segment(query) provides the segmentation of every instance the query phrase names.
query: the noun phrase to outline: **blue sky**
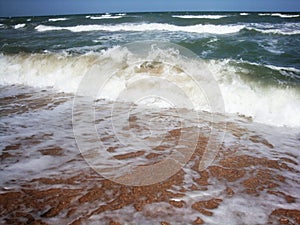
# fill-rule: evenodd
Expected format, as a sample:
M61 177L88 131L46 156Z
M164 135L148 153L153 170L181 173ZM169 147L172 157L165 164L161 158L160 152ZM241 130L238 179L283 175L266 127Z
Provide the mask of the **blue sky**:
M34 15L51 15L76 14L110 12L133 12L156 11L300 11L300 0L0 0L0 16L11 16Z

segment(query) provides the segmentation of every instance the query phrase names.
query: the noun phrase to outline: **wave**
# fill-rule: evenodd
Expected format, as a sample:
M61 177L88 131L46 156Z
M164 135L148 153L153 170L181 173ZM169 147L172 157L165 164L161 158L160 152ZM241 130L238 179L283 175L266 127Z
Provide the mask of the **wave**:
M260 13L257 15L262 16L270 16L272 14L270 13Z
M17 29L23 28L27 25L23 23L21 24L14 25L14 28Z
M286 30L285 28L271 29L261 29L253 27L246 27L246 29L250 30L254 30L261 33L266 33L266 34L270 33L272 34L289 35L296 35L300 34L300 30Z
M249 15L249 13L240 13L241 16L245 16Z
M155 31L159 30L163 31L178 32L203 33L222 34L236 33L243 29L246 26L240 25L201 25L201 24L190 26L180 26L168 24L156 23L152 23L136 24L132 23L132 24L105 25L81 25L65 27L53 26L39 25L34 28L40 32L50 31L67 30L74 32L100 31L108 31L112 32L121 31Z
M228 17L227 15L172 15L172 17L176 18L191 19L218 19Z
M102 91L100 98L108 99L112 100L116 99L120 91L127 87L128 83L138 77L160 77L164 79L170 79L180 87L193 103L197 110L207 110L207 102L201 91L194 84L192 79L188 76L184 76L180 68L188 66L193 76L199 76L203 83L209 87L210 83L208 81L207 74L200 74L199 72L203 66L207 67L214 76L220 88L225 104L225 109L227 113L236 113L252 117L257 122L279 126L299 126L300 122L299 111L300 113L300 92L298 87L291 87L287 88L275 85L263 86L259 82L255 83L247 81L241 77L241 71L247 74L246 67L242 69L228 60L205 60L198 59L190 62L183 58L178 57L174 57L166 50L156 50L150 53L143 59L147 62L153 62L154 59L158 58L163 62L171 62L174 66L172 70L166 67L171 64L157 63L149 64L141 63L141 65L136 64L137 60L127 49L116 48L96 53L90 53L82 55L72 55L59 53L36 54L0 55L0 85L7 85L21 84L36 87L51 87L64 92L75 93L84 75L94 64L99 65L99 68L105 68L104 74L108 71L119 71L108 83L107 88ZM144 93L145 86L136 86L135 93L137 95ZM299 70L292 68L284 68L267 65L270 69L281 70ZM168 86L162 87L168 92ZM151 82L143 85L152 85ZM170 75L170 71L176 75ZM96 82L92 80L89 82Z
M270 15L273 16L277 16L283 18L292 18L299 17L299 15L294 15L286 14L274 13Z
M100 19L116 19L124 17L126 14L124 13L118 13L120 14L110 15L112 14L107 14L99 16L86 16L86 18L95 20Z
M51 18L47 20L51 22L61 21L70 20L67 18Z
M288 22L290 23L251 23L246 26L246 29L251 30L255 30L255 31L268 34L268 33L286 35L293 35L300 34L300 24L298 23L294 23Z
M291 67L282 67L271 65L264 65L264 66L269 68L273 70L276 70L280 72L281 71L286 71L295 73L299 73L300 75L300 69L298 69Z
M222 34L227 34L240 32L241 30L245 28L248 30L255 30L255 31L268 34L268 33L286 35L295 35L300 34L299 25L294 23L290 24L259 24L229 25L218 25L206 24L204 25L200 24L188 26L179 26L170 24L156 23L145 23L141 24L132 23L128 24L106 25L82 25L63 27L59 26L55 26L39 25L34 28L40 32L67 30L73 32L105 31L113 32L126 31L130 32L149 31L161 31L178 32L199 33Z
M271 16L285 18L295 18L300 16L300 15L296 14L298 15L287 14L275 13L260 13L257 15L262 16Z
M300 69L299 69L292 67L275 66L275 65L264 64L256 63L242 60L236 61L238 60L231 60L231 62L233 62L237 64L237 65L242 64L252 65L261 68L267 68L279 73L285 77L289 76L287 77L293 78L299 80L300 76ZM282 83L282 81L277 80L278 83Z

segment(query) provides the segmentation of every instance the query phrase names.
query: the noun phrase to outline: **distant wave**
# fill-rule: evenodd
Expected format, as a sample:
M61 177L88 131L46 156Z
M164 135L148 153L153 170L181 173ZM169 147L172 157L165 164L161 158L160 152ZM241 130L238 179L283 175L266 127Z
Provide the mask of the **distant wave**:
M271 13L260 13L257 15L262 16L271 16Z
M27 25L23 23L22 24L18 24L14 26L15 29L19 29L25 27Z
M288 22L290 23L252 23L246 26L247 29L250 30L254 30L258 32L269 34L291 35L295 35L300 34L300 23L294 23Z
M202 33L223 34L235 33L238 32L246 26L240 25L204 25L198 24L200 25L186 26L178 26L169 24L153 23L147 24L129 24L107 25L81 25L65 27L54 26L38 25L35 29L40 32L60 30L68 30L72 32L76 32L99 31L109 31L113 32L120 31L153 31L158 30L174 32L178 31L181 32Z
M281 28L275 29L262 29L251 27L247 27L248 30L254 30L258 32L265 33L277 34L284 35L295 35L300 34L300 30L296 30L290 31L292 30L279 29Z
M98 19L116 19L121 18L127 14L117 14L113 16L109 14L104 14L106 15L96 16L86 16L86 18L97 20Z
M172 17L177 18L192 19L218 19L226 17L229 17L226 15L172 15Z
M271 16L277 16L283 18L292 18L299 17L299 15L293 15L285 14L273 13L275 14L271 14Z
M262 16L271 16L285 18L292 18L299 17L300 15L283 14L279 13L260 13L257 15Z
M240 13L241 16L245 16L249 15L249 13Z
M69 19L67 18L52 18L48 19L48 21L53 22L60 21L64 21Z

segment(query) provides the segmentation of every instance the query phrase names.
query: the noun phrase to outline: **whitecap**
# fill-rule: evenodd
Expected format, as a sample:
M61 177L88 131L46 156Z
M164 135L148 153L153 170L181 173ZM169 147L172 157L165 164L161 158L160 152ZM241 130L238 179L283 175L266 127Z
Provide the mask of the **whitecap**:
M18 24L13 27L16 29L18 29L23 28L27 25L23 23L22 24Z
M209 24L203 25L201 24L189 26L180 26L169 24L156 23L152 23L136 24L132 23L132 24L105 25L81 25L65 27L54 26L38 25L35 29L40 32L60 30L68 30L72 32L102 31L108 31L112 32L123 31L130 31L134 32L139 31L155 31L159 30L163 31L178 32L202 33L220 34L224 34L237 33L245 27L244 25L213 25Z
M294 30L290 31L292 30L276 29L261 29L248 27L247 29L250 30L255 30L255 31L268 34L269 33L275 34L286 35L296 35L300 34L300 30Z
M111 14L107 14L99 16L86 16L86 18L95 20L102 19L118 19L123 17L127 14L121 13L120 14L112 15Z
M176 18L191 19L219 19L224 18L229 16L227 15L172 15L172 17Z
M60 21L64 21L69 19L67 18L52 18L48 19L48 21L53 22Z
M285 14L276 13L272 13L271 16L275 16L283 18L292 18L299 17L299 15Z
M288 18L295 18L300 16L299 14L289 14L273 13L260 13L257 15L262 16L271 16L275 17Z

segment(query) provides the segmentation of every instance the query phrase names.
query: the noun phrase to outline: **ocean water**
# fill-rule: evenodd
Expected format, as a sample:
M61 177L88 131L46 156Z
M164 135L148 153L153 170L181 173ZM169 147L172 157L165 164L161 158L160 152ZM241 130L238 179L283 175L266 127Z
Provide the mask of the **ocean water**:
M77 183L45 184L41 179L66 179L92 168L105 177L117 183L140 186L159 183L181 170L185 173L181 188L173 184L169 191L174 194L168 200L148 203L141 212L130 204L113 210L97 211L97 206L111 203L106 198L78 204L75 196L72 204L53 216L43 216L50 206L44 196L38 199L47 203L39 209L29 207L26 198L18 204L19 210L2 207L6 213L1 214L1 222L14 218L16 211L29 213L33 218L51 224L71 223L80 217L83 224L93 224L102 220L104 225L111 217L120 223L135 224L158 224L162 221L178 224L191 224L199 216L207 224L254 224L279 223L271 216L276 209L295 210L300 209L299 184L300 172L300 17L300 13L174 12L160 13L124 13L7 18L0 18L0 90L1 140L0 147L1 159L0 172L1 194L21 192L26 188L39 191L51 188L81 189L83 193L88 193L91 186L97 185L101 186L102 178L92 180L79 178ZM216 156L228 158L227 151L235 155L266 159L269 163L256 163L241 168L246 172L242 179L229 182L211 177L209 184L203 185L194 181L202 176L200 171L208 168L212 175L212 166L224 166L221 160L213 161ZM170 154L182 163L164 175L152 177L144 171L133 173L135 166L155 164ZM262 187L256 195L245 190L245 181L258 171L264 171L274 177L284 177L285 181L275 180L276 187L266 187L265 183L257 182ZM213 139L206 147L213 155L203 153L205 167L196 171L194 165L198 159L189 162L199 140L198 136ZM212 215L195 210L194 203L218 197L223 202L212 208ZM186 202L183 209L173 208L167 201ZM284 215L279 222L297 223L297 218ZM176 142L171 137L176 129L181 129L181 139ZM235 191L231 199L223 193L229 187ZM132 173L138 181L117 177ZM94 111L93 119L88 118L91 106ZM115 196L107 190L103 190L111 199ZM293 201L284 201L285 196L292 196ZM121 157L135 151L134 157ZM164 146L164 151L157 151L157 146ZM116 166L112 156L120 160ZM110 151L111 155L103 155L103 151ZM142 179L139 173L151 177ZM200 82L201 87L195 85L195 80ZM152 173L159 172L163 166L157 170L153 169ZM96 74L91 75L91 70L96 69ZM72 216L65 212L72 209ZM271 167L270 162L280 165ZM88 136L96 130L97 135ZM94 131L83 126L93 127ZM155 151L156 159L151 157ZM183 157L173 152L178 151ZM88 215L81 218L81 213ZM97 85L101 88L94 90Z

